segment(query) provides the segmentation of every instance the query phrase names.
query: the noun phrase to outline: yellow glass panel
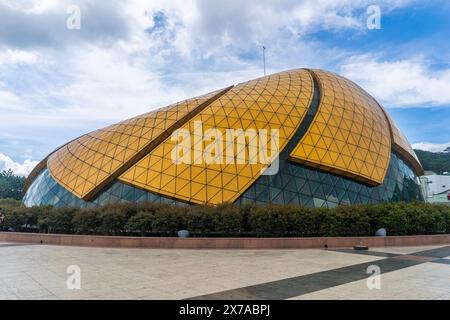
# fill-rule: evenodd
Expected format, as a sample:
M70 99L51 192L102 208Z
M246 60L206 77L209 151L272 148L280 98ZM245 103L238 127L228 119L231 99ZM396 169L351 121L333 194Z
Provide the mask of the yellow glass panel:
M313 94L313 80L309 72L302 69L298 69L268 76L237 85L212 103L180 128L189 131L194 141L195 124L198 120L202 122L204 131L212 127L219 130L225 136L227 129L243 130L254 129L258 137L251 139L259 139L260 129L266 129L270 138L270 131L275 129L279 130L279 150L282 151L299 126L309 108ZM254 164L248 162L252 150L249 138L245 141L246 159L245 163L239 163L237 158L238 152L234 153L232 163L223 162L214 164L203 162L195 163L193 159L202 159L203 153L196 154L196 150L201 150L201 140L196 144L191 140L191 164L176 164L172 159L171 155L177 143L169 137L136 164L120 176L120 180L143 189L191 203L200 204L216 204L235 201L239 196L259 178L266 167L259 161ZM164 183L166 174L171 183ZM227 154L225 149L226 143L223 143L223 153ZM149 175L148 172L160 173L155 175ZM162 167L157 165L158 161L162 163ZM189 181L189 189L185 184ZM162 171L161 167L168 168Z
M183 101L160 109L107 127L87 134L62 147L49 156L47 164L50 173L57 182L78 197L87 200L91 198L104 186L116 178L156 145L162 141L180 124L188 120L187 118L197 109L203 107L225 92L228 88L224 90L220 90L195 98Z
M321 98L317 113L309 129L290 155L290 160L322 169L322 170L342 175L373 185L378 185L382 183L386 174L389 165L391 150L391 139L389 133L389 124L382 110L376 101L362 89L350 81L335 74L319 70L312 70L320 86Z

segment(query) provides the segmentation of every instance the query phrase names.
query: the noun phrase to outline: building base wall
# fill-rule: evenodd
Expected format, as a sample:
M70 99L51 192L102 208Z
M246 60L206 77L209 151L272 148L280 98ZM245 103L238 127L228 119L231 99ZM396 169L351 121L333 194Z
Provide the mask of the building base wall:
M6 242L51 245L79 246L98 247L133 248L184 249L303 249L314 248L318 249L351 247L361 244L371 247L398 246L446 245L450 243L450 235L389 236L387 237L332 237L310 238L182 238L160 237L127 237L105 236L73 235L40 234L26 233L0 232L0 242Z

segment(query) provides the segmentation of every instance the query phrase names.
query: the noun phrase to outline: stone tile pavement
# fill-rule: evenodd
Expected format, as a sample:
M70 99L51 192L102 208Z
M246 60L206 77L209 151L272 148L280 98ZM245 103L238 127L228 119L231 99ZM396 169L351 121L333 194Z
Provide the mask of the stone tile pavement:
M374 248L367 254L360 254L351 250L343 251L309 249L305 250L189 250L157 249L126 249L50 246L0 243L0 299L188 299L197 297L214 298L262 298L266 296L277 299L450 299L450 271L448 247L440 246L390 248ZM366 271L368 265L382 265L381 289L369 290L366 285L368 275ZM69 266L79 266L81 275L81 289L69 290L66 282L71 275L67 273ZM412 254L424 251L435 257L426 259L419 255L419 259L407 258ZM407 257L398 260L398 254ZM389 271L383 274L383 266Z

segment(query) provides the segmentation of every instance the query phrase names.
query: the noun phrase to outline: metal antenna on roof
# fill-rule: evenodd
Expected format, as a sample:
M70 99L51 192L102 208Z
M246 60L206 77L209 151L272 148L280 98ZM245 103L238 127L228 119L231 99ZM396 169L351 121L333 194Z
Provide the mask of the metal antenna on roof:
M262 46L263 52L263 56L264 72L264 76L266 76L266 64L265 53L266 47L264 46Z

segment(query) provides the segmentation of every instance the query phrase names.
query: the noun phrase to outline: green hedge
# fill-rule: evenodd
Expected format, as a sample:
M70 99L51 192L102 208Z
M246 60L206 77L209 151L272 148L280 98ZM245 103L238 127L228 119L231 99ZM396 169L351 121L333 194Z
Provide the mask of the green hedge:
M144 203L140 204L125 204L109 205L101 208L89 209L41 207L26 208L21 205L4 207L5 221L0 227L4 231L12 231L71 234L176 236L178 230L187 229L195 236L209 237L213 236L228 237L236 236L255 237L311 237L334 236L365 236L374 235L375 231L382 227L387 229L389 235L409 235L450 233L450 206L417 203L391 203L372 205L361 205L341 206L331 209L313 209L300 206L260 206L250 205L238 206L226 204L215 207L205 206L179 207L161 204Z
M23 206L22 202L19 200L8 198L2 198L4 199L0 199L0 208L7 209L5 208L10 208L19 207Z

